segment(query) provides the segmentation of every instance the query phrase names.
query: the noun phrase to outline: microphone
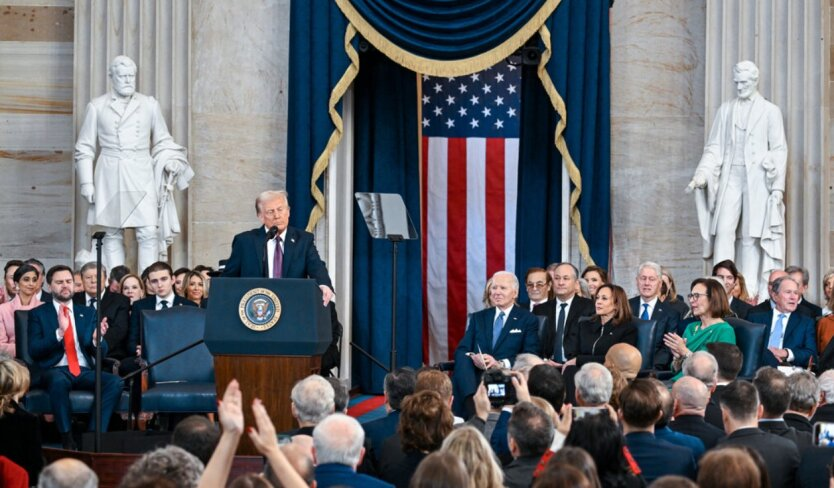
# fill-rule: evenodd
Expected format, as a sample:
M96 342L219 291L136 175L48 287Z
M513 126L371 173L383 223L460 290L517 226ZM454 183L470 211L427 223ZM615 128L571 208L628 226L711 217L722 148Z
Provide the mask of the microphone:
M274 239L277 234L278 234L278 230L277 226L272 226L268 231L266 238L267 241Z

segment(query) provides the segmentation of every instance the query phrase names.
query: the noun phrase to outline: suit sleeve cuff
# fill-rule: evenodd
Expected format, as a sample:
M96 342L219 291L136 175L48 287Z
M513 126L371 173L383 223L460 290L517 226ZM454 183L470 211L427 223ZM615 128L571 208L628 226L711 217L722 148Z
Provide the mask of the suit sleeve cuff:
M790 349L786 349L787 353L788 353L787 357L786 362L791 363L793 363L795 358L794 354L793 353Z
M507 369L511 369L512 366L509 360L510 359L503 359L500 361L503 367Z

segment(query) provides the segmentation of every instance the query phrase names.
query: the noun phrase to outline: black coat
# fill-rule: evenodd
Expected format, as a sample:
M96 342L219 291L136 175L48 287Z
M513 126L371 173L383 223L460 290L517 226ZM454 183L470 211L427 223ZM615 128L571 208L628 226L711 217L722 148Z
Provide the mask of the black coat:
M713 425L706 422L703 416L696 415L682 415L675 418L669 425L672 430L699 438L703 442L706 449L710 449L716 445L725 435L724 431Z
M535 315L547 317L547 321L541 335L540 349L542 358L548 359L553 358L554 352L554 347L558 322L558 299L553 299L534 307L533 312ZM580 318L585 317L589 317L595 314L595 308L593 300L578 296L573 297L572 301L565 320L563 338L563 346L567 356L567 338L573 334Z
M130 300L125 296L107 291L105 291L98 309L99 316L102 318L107 318L108 330L104 337L108 345L108 357L114 358L120 360L129 355L128 348L128 339L130 312ZM73 299L73 304L78 305L87 306L87 302L88 298L85 292L79 292L74 294Z
M719 445L742 445L750 447L761 454L769 474L772 487L790 487L794 486L797 472L800 462L799 450L795 443L789 440L773 434L765 432L757 428L740 428L726 437Z
M730 304L730 309L738 318L747 320L746 319L749 313L753 306L737 298L733 298Z
M631 322L620 325L614 325L612 321L602 324L598 316L581 319L573 330L565 345L565 352L568 359L577 358L577 368L589 362L603 363L608 350L614 345L620 343L626 343L636 347L637 341L637 329Z
M661 301L658 299L649 319L657 321L657 325L654 339L655 343L654 368L658 370L666 370L670 369L672 358L671 352L665 345L663 341L664 334L677 331L679 322L681 318L680 314L670 305ZM641 312L641 297L637 296L628 300L635 318L640 318Z
M44 465L41 446L40 422L38 417L28 412L13 402L14 412L4 414L0 419L0 456L5 456L28 472L31 486L37 485L38 475Z

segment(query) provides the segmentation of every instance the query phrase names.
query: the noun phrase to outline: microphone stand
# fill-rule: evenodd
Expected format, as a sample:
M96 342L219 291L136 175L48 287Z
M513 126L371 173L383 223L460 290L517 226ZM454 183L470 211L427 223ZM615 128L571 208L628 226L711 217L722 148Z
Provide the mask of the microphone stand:
M269 277L268 260L267 252L268 248L268 242L273 239L278 234L278 230L277 226L272 226L268 231L265 239L263 244L262 267L263 272L263 276L267 278ZM277 242L276 245L280 245Z
M102 240L106 233L101 231L93 234L92 238L95 240L96 248L96 298L93 316L95 321L97 342L95 345L96 352L95 363L95 388L94 395L95 403L94 417L95 421L94 442L94 452L100 452L101 446L101 427L102 421L101 398L101 369L102 359L101 342L103 341L100 316L99 312L101 304L102 268Z

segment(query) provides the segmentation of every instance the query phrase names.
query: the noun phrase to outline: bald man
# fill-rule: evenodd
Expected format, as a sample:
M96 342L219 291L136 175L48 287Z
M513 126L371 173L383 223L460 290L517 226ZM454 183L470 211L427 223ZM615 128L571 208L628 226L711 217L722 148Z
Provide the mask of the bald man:
M772 286L775 280L782 277L788 276L788 272L778 269L771 272L768 279L768 289L769 297L758 297L761 301L760 303L752 308L748 312L748 317L750 314L763 313L769 313L774 307Z
M619 343L611 347L605 357L605 366L611 370L616 369L629 381L633 380L640 371L642 364L642 355L639 350L635 347L625 343Z
M706 409L710 396L709 390L703 382L693 376L684 376L674 383L671 394L673 399L673 421L669 424L672 430L699 438L707 449L714 447L721 438L725 435L723 431L715 426L705 422L704 418Z
M98 487L98 479L96 474L85 464L79 460L68 458L64 458L56 461L49 465L40 473L38 487L61 488L94 488Z

